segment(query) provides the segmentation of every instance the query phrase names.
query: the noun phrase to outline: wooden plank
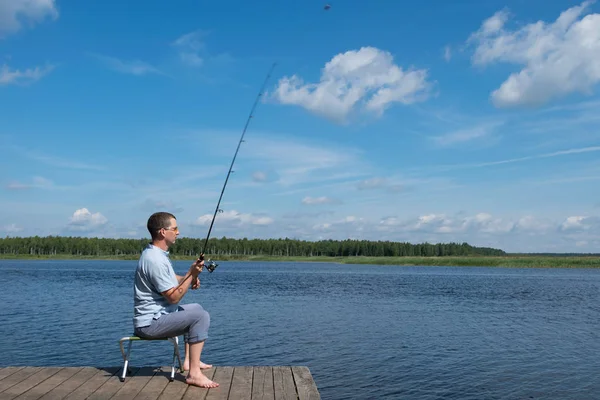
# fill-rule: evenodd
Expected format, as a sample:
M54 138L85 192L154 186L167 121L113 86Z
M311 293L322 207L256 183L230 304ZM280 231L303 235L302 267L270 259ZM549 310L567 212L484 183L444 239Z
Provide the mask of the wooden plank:
M308 368L304 366L292 366L292 371L298 395L298 400L313 400L320 399L320 395L318 391L315 383Z
M27 379L28 377L33 375L42 369L41 367L26 367L15 373L14 373L4 379L0 380L0 392L4 392L11 387L18 384L23 381Z
M257 400L261 399L278 400L316 400L321 398L308 367L302 366L257 366L253 367L241 366L216 367L203 371L206 376L220 384L218 388L209 389L188 385L185 381L185 376L177 371L174 382L169 382L171 366L158 367L132 367L124 383L119 381L121 367L102 368L86 367L10 367L0 368L0 399L31 400L77 399L106 400L110 399L163 400L195 399L204 400Z
M273 375L275 395L275 400L294 400L298 399L295 385L292 371L291 367L274 366L273 369Z
M185 375L176 372L175 377L173 382L169 382L158 398L158 400L168 400L181 399L184 395L189 385L185 381Z
M253 368L245 366L236 366L234 369L229 396L229 400L251 400L253 376Z
M21 366L17 367L12 366L10 367L5 367L1 369L0 370L0 380L1 380L23 369L25 367Z
M85 382L75 390L69 394L66 398L66 400L77 400L86 398L104 385L108 380L113 379L119 380L118 374L121 370L121 368L108 368L105 370L101 369L90 379ZM138 370L135 367L133 371L134 373Z
M150 380L136 396L133 400L154 400L158 398L161 394L169 382L171 370L171 366L167 367L163 367L159 368L154 376ZM177 377L177 370L175 375Z
M86 382L96 374L101 373L97 368L91 367L84 367L68 379L57 386L42 396L39 400L55 400L64 398L79 387Z
M82 369L81 367L69 368L63 368L55 374L50 377L24 393L15 398L15 400L37 400L63 382L68 379Z
M98 388L85 399L96 400L107 400L111 398L116 393L127 383L131 380L135 379L137 374L141 368L139 367L132 367L131 370L132 372L126 378L125 382L121 382L119 377L120 369L118 373L111 376Z
M272 367L262 366L254 366L253 371L252 400L274 400L273 370Z
M213 380L219 383L219 387L210 389L207 394L206 400L228 400L231 384L232 379L234 371L234 367L228 366L223 367L214 367L215 371L214 375L212 379Z
M116 393L109 399L113 400L129 400L135 397L144 387L159 370L159 369L152 367L142 367L136 374L132 379L126 380L122 384L120 381L120 387Z
M188 388L183 397L182 400L204 400L210 389L206 388L202 388L192 385L188 385ZM215 367L214 367L207 370L203 370L203 374L212 380L216 369Z
M63 368L61 367L52 367L48 368L42 368L38 371L22 381L3 391L0 396L4 400L9 400L14 398L29 390L52 376L58 372Z

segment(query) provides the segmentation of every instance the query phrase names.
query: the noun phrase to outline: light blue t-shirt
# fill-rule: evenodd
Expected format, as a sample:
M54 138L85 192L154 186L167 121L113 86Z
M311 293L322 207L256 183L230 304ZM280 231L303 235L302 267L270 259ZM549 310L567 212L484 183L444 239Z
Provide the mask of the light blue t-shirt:
M143 250L136 269L134 285L134 313L133 322L135 328L150 325L153 318L157 318L161 315L177 311L179 305L170 303L160 293L179 285L179 283L171 263L168 257L169 253L149 243L146 248Z

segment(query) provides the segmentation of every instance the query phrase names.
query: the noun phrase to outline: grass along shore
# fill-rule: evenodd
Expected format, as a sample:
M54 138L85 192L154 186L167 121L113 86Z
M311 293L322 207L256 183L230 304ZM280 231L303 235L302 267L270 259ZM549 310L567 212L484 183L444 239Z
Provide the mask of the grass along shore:
M565 256L559 255L520 255L494 256L460 256L426 257L337 257L317 256L313 257L257 256L207 256L206 259L213 258L218 262L227 261L294 262L330 262L348 264L392 265L403 266L467 266L533 268L595 268L600 267L600 255ZM85 256L63 255L43 256L0 254L0 259L49 260L137 260L139 256ZM194 260L190 257L172 255L171 260Z

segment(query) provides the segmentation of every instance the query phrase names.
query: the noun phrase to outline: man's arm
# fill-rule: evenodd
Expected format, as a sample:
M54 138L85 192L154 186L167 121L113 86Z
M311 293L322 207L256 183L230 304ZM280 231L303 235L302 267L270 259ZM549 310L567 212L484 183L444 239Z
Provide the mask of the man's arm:
M204 260L197 259L191 266L188 272L183 276L175 275L179 283L178 285L167 290L160 293L167 299L167 301L172 304L175 304L179 302L187 292L191 284L201 271L204 265Z
M176 275L180 284L168 290L160 293L165 297L169 303L174 304L178 303L183 297L187 292L193 279L193 275L189 271L186 275L182 276Z
M194 290L198 288L199 288L199 277L193 277L191 281L190 282L192 286L190 287ZM184 276L176 275L178 282L181 283L182 281L186 276Z

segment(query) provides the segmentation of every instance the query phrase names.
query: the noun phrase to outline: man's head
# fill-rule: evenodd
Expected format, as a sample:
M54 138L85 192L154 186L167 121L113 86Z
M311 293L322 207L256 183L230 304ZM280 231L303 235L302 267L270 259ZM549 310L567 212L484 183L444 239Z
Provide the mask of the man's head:
M147 224L147 228L151 235L153 242L158 241L164 241L169 246L173 244L179 234L176 218L173 214L166 212L156 212L149 217Z

